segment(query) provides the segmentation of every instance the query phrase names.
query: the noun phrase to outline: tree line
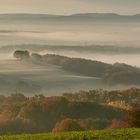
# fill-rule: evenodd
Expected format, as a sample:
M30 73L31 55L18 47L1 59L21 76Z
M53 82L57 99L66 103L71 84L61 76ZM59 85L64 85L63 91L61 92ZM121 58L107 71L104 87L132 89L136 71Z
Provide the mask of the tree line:
M62 69L79 74L84 76L95 77L101 78L103 83L106 85L112 86L117 85L129 85L133 86L135 85L139 86L140 84L140 68L134 67L133 66L122 63L109 64L98 61L93 60L89 60L80 58L72 58L58 55L50 54L42 55L35 53L30 54L30 52L26 51L16 50L13 55L19 60L20 60L32 63L39 65L44 65L51 64L59 66L61 66Z

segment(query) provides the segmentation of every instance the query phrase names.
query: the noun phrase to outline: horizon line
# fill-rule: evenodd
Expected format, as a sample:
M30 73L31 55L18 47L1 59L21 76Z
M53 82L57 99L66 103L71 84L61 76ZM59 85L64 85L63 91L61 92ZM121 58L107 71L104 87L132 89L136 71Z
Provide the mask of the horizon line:
M41 15L45 15L60 16L69 16L76 15L80 15L84 14L82 15L87 14L112 14L120 16L132 16L139 15L140 13L132 14L121 14L113 12L82 12L84 13L80 12L82 13L78 12L80 13L66 14L56 14L46 13L32 12L9 12L5 13L7 12L3 13L4 12L0 13L0 15L5 15L3 14L7 15L6 14L8 15L9 14L13 15L11 14L27 14L38 15L36 14Z

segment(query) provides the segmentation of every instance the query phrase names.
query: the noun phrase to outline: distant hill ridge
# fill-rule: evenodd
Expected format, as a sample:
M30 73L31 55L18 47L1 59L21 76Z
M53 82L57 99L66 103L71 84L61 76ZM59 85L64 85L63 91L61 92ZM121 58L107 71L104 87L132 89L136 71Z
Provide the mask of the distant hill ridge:
M83 18L81 19L85 18L83 19L87 18L100 19L104 18L102 19L109 19L107 18L114 19L137 19L137 20L139 19L140 21L140 14L132 15L121 15L113 13L83 13L68 15L58 15L44 14L40 14L24 13L7 13L5 14L0 14L0 19L29 19L27 18L35 19L39 19L37 18L44 19L60 19L58 18L63 19L74 18L74 19L76 18L80 19Z

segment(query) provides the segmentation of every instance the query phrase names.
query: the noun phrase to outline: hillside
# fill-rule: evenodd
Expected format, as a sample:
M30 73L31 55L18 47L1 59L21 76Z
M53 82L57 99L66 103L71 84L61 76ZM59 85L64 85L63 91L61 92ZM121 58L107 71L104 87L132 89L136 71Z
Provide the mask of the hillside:
M18 60L25 61L28 63L33 63L37 65L45 65L49 64L59 66L61 69L78 74L78 75L92 77L101 78L104 85L114 86L115 85L135 86L139 86L140 80L140 68L131 66L124 63L115 63L112 65L113 64L104 63L99 61L87 59L77 58L63 56L52 54L41 55L36 53L32 53L30 56L30 52L27 51L28 53L27 59L24 55L24 51L17 50L14 54L14 57L18 59Z
M48 98L42 95L36 95L32 97L25 97L24 95L20 94L13 94L10 96L6 97L1 95L0 98L0 134L23 134L44 133L53 131L57 123L58 123L67 118L73 119L75 121L85 130L102 129L106 128L111 123L113 119L121 118L121 117L126 111L122 109L118 109L113 107L93 102L73 101L67 100L66 98L62 97L48 97Z
M88 131L93 130L98 130L110 128L114 128L109 126L115 125L114 120L120 120L128 114L128 111L131 107L131 105L138 102L140 98L140 89L127 89L129 90L117 91L113 91L93 90L88 92L84 92L80 91L76 94L71 93L67 94L66 93L62 96L56 97L46 97L43 95L36 95L29 97L24 96L26 95L20 94L12 94L9 96L0 95L0 135L13 134L24 134L45 133L52 132L75 131L79 131L84 130ZM69 122L73 121L81 127L79 128L73 129L75 125L70 126L72 127L67 127ZM124 125L122 120L121 125L114 127L117 128L124 128L128 127L126 120Z
M26 139L35 140L95 140L93 139L100 140L132 140L136 140L140 139L140 129L119 129L117 130L109 130L101 131L97 131L91 132L93 131L83 132L76 132L62 133L58 134L60 133L53 134L55 133L45 134L41 134L29 135L25 135L9 136L2 136L1 135L0 140L28 140Z

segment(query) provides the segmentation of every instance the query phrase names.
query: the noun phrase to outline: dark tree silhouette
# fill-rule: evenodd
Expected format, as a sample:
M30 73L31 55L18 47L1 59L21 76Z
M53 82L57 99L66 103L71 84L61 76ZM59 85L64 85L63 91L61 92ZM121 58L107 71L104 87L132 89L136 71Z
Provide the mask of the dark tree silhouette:
M24 51L18 50L14 52L13 56L18 59L22 60L27 59L29 59L30 55L28 51Z

